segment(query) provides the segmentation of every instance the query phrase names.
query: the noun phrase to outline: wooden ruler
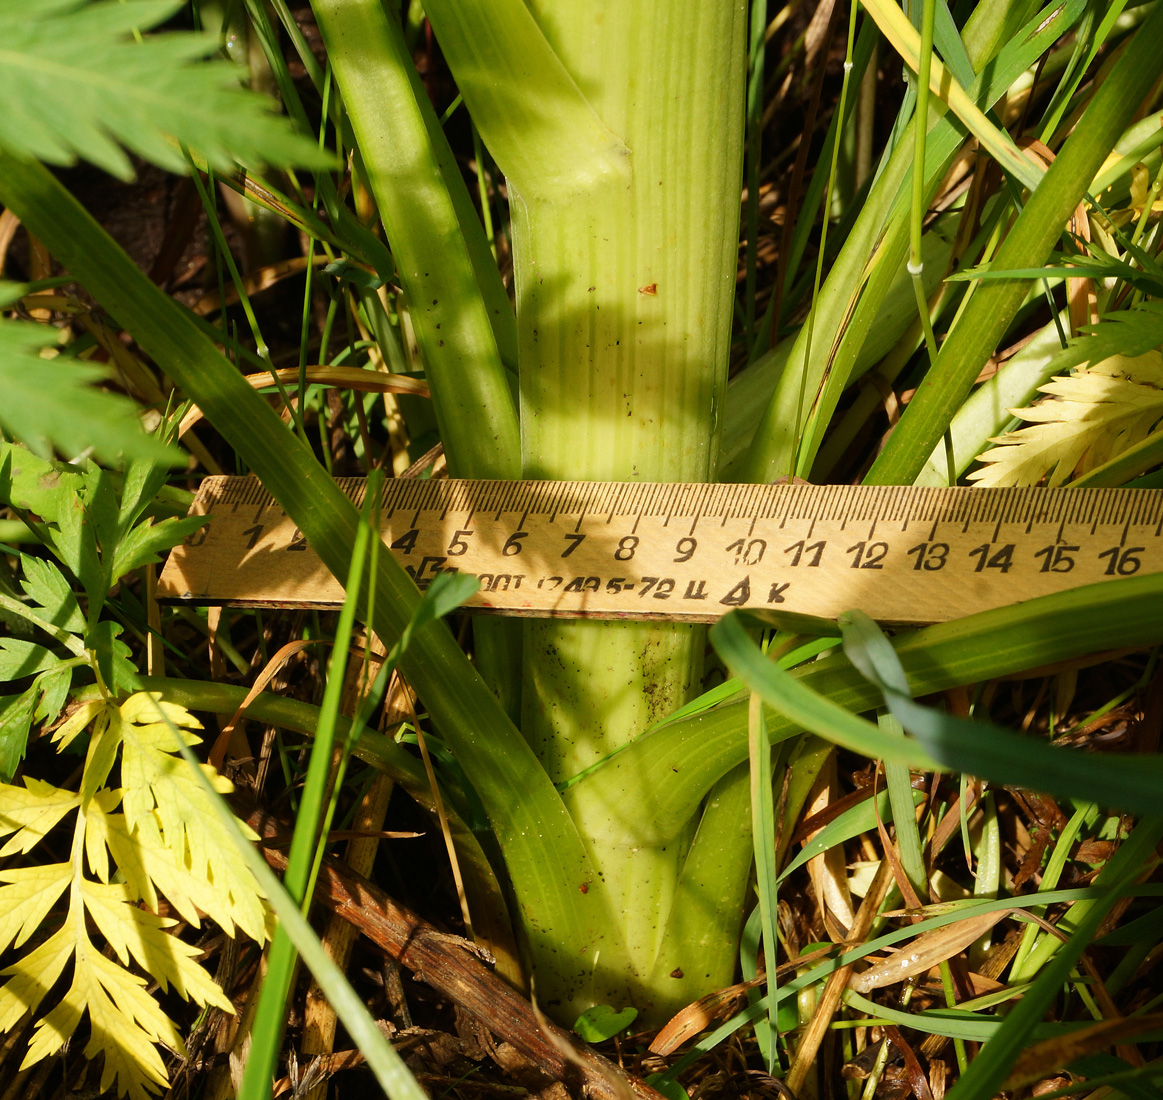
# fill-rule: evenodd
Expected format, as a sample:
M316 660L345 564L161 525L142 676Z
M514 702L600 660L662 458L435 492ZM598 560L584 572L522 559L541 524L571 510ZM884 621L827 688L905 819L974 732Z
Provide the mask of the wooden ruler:
M378 514L385 543L421 588L440 572L453 570L476 575L481 588L468 607L507 614L615 619L713 621L732 608L746 607L829 617L855 607L886 623L930 623L1122 575L1163 572L1163 490L1083 489L1015 489L398 480L385 484ZM343 589L315 555L286 513L254 478L210 477L203 482L190 513L210 515L210 523L173 551L158 583L158 598L167 602L259 607L337 608ZM359 506L367 488L363 479L341 479L338 486Z

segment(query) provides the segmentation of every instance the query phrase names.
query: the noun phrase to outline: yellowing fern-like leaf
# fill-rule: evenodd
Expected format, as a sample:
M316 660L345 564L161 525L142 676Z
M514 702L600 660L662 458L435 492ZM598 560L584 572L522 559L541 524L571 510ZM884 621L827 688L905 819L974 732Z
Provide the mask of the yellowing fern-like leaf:
M42 926L49 913L71 881L71 867L67 862L22 868L8 868L0 872L0 882L7 883L0 890L0 951L6 951L10 946L19 947Z
M60 741L74 740L90 722L91 735L79 791L73 793L30 778L23 787L0 784L0 836L11 834L1 853L27 853L72 813L75 821L68 862L0 869L0 950L19 949L45 926L58 926L48 937L0 973L0 1032L14 1027L28 1011L35 1014L71 962L70 988L37 1023L22 1068L57 1052L87 1016L90 1033L85 1056L103 1055L102 1091L116 1083L119 1094L145 1100L168 1083L159 1045L181 1053L183 1044L175 1025L146 991L146 980L131 967L138 968L161 986L199 1004L232 1011L231 1002L195 959L199 952L171 933L177 922L158 913L159 895L164 895L185 920L196 926L205 913L232 934L236 925L261 941L265 936L262 897L221 826L205 792L175 748L170 721L192 745L198 722L182 708L160 702L156 695L137 694L118 706L110 702L88 705L71 718ZM105 784L119 758L123 789L109 789ZM229 791L230 783L203 765L217 790ZM109 958L91 937L94 929L116 958Z
M985 466L967 475L981 487L1038 485L1044 477L1050 488L1061 484L1118 456L1147 436L1163 419L1163 356L1156 350L1134 358L1117 355L1072 375L1057 377L1039 389L1051 398L1029 408L1009 410L1030 425L991 440L997 446L977 457Z
M24 788L3 784L4 796L0 803L0 836L15 833L0 851L0 858L19 852L26 853L42 841L48 832L58 824L67 813L79 806L81 800L77 794L62 790L42 781L27 776Z
M234 920L253 938L262 939L264 916L249 872L240 861L221 859L224 850L232 850L230 838L218 820L207 792L184 761L172 753L173 732L169 725L159 720L158 704L150 694L141 693L130 698L122 707L122 776L124 813L129 828L152 838L147 820L152 817L156 821L158 837L171 856L177 872L189 871L199 882L212 885L221 903L205 910L221 914L214 919L232 933ZM161 707L173 724L187 730L202 727L182 708L162 703ZM229 793L233 785L205 764L203 770L219 793ZM162 854L151 845L147 856L157 863ZM200 739L186 731L187 744L197 744Z
M171 986L185 999L233 1012L233 1005L202 967L192 961L199 951L165 932L178 923L137 907L134 893L124 884L105 885L85 880L82 887L86 910L123 965L128 966L131 958L145 961L145 968L165 991Z

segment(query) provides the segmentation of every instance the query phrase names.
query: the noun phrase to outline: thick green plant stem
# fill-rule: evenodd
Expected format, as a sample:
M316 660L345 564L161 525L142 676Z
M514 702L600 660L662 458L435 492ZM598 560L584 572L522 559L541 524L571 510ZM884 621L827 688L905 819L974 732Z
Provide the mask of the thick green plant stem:
M993 271L1042 266L1064 231L1064 226L1158 75L1158 42L1163 39L1163 5L1155 5L1093 97L1085 113L1023 209L992 264ZM997 347L1028 291L1027 280L989 280L979 286L957 325L947 337L938 356L868 476L869 484L908 484L920 473L939 438L966 397L981 367Z
M317 461L191 319L141 272L45 167L0 153L0 198L139 343L198 405L285 509L331 572L343 579L360 516ZM574 826L540 764L441 621L418 629L401 666L479 793L507 865L521 911L529 949L534 961L553 959L565 943L587 958L618 939L607 895ZM415 612L420 594L390 553L378 554L375 611L370 624L387 646L395 642ZM539 986L543 998L563 999L550 966Z
M666 0L639 3L436 0L425 6L478 130L507 178L512 219L520 360L523 470L526 477L595 480L706 481L714 477L728 355L741 172L746 10L744 3L706 0L678 7ZM553 780L562 781L613 752L682 703L698 680L704 632L677 626L536 622L526 626L522 729ZM619 964L642 980L651 974L689 844L688 831L659 846L621 845L626 818L650 818L666 795L630 777L611 799L564 798L622 914L628 957ZM674 981L639 990L635 1004L651 1018L662 1016L684 996ZM619 996L590 982L595 1000ZM624 552L628 561L635 537L628 528ZM710 983L729 981L729 964Z

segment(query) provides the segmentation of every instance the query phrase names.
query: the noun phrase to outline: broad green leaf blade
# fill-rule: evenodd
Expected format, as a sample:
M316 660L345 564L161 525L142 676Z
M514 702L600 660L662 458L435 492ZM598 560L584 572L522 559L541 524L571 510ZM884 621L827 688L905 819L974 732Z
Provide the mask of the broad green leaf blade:
M604 124L552 46L524 0L492 0L488 3L468 3L437 0L425 9L467 104L489 150L512 185L531 201L555 201L592 187L595 180L608 176L629 185L631 150Z
M0 638L0 682L8 682L55 668L61 660L39 642L16 638Z
M121 146L166 169L185 174L188 166L178 144L194 147L214 168L231 169L236 161L328 168L334 162L313 140L293 132L285 120L271 113L261 98L238 88L236 68L225 62L201 62L218 47L214 37L175 32L151 35L138 42L133 36L159 24L182 6L177 0L108 0L87 4L80 0L54 0L29 4L23 0L0 0L0 146L17 156L67 166L82 157L124 180L133 177L131 161Z
M516 359L513 315L456 164L408 52L400 28L375 0L315 0L312 7L325 41L396 265L432 392L435 411L451 472L463 477L512 478L519 474L520 444L516 406L501 355ZM433 255L434 242L440 242L440 256ZM383 126L384 117L392 117L392 126Z
M0 321L0 427L38 453L47 456L53 447L71 458L89 449L104 462L113 462L123 455L176 464L181 461L181 453L143 432L136 407L130 399L98 390L92 384L108 376L104 369L66 359L41 359L39 349L56 343L59 333L51 327L25 322Z

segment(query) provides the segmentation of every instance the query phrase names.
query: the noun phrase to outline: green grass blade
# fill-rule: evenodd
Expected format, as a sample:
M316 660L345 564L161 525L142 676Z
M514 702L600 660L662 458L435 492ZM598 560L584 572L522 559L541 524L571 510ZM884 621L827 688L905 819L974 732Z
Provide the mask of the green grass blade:
M1155 815L1143 819L1102 870L1095 883L1105 892L1077 924L1068 941L1060 946L1054 958L1044 968L993 1038L981 1051L947 1096L952 1100L988 1100L1000 1087L1014 1062L1028 1044L1031 1034L1044 1015L1119 896L1119 889L1134 880L1153 855L1155 847L1163 836L1163 818Z
M910 770L905 766L894 762L885 764L886 783L901 866L918 898L923 901L928 898L928 878L915 809L921 794L912 787ZM903 731L893 715L880 711L878 715L878 724L888 732L899 736Z
M777 888L776 843L772 783L772 753L760 696L753 694L749 702L749 736L752 833L763 949L766 961L766 986L769 999L774 1003L772 995L777 988L775 960L778 954L778 941L775 930L778 901ZM778 1034L774 1013L769 1012L765 1020L757 1026L757 1037L769 1073L774 1072L778 1057Z
M993 271L1042 265L1058 240L1067 221L1158 74L1157 44L1163 36L1163 6L1152 9L1101 86L1041 183L1029 199L996 256ZM958 323L946 339L937 358L865 481L870 484L909 484L922 469L959 406L963 402L982 364L994 352L1027 293L1027 283L1017 280L981 284Z
M760 482L795 473L807 476L834 410L852 374L854 362L867 341L885 297L904 266L908 245L908 209L912 146L906 132L884 166L812 309L818 312L814 329L833 338L817 342L810 361L806 362L807 327L801 329L738 476L743 480ZM985 109L1006 94L1011 83L1081 16L1086 0L1067 0L1051 19L1035 18L1020 26L1029 5L1015 1L977 6L963 33L964 43L980 74L968 94ZM932 124L926 147L926 196L930 196L964 139L964 131L948 115ZM794 435L796 422L808 426L802 447ZM791 467L798 452L797 469Z
M367 521L359 524L345 587L345 594L330 658L319 724L313 744L296 819L283 883L289 894L307 913L313 889L316 850L326 833L323 817L325 792L333 765L336 727L348 655L355 620L356 604L366 564L371 529ZM287 1002L296 968L296 950L285 926L277 927L267 958L267 967L260 988L248 1056L239 1091L242 1098L264 1099L270 1095L271 1082L287 1015Z
M913 702L904 670L892 646L872 620L856 610L841 616L845 653L862 674L878 685L893 715L927 752L945 767L1001 784L1012 784L1067 797L1077 797L1147 815L1156 809L1163 784L1163 760L1153 755L1088 755L1059 750L1044 742L983 721L959 718Z
M798 726L841 746L875 759L889 760L932 771L938 766L921 747L902 736L892 735L827 699L769 661L748 635L737 615L732 613L718 622L710 631L710 639L719 657L750 690L760 695L766 703Z
M964 919L1008 909L1025 907L1027 899L1017 898L978 902L956 903L946 912L897 929L798 974L781 985L775 996L780 1003L808 986L816 985L839 968L924 933ZM701 1057L768 1010L768 998L764 997L700 1040L668 1069L662 1081L672 1080ZM1059 890L1044 899L1047 903L1111 902L1128 893L1157 895L1159 887L1139 886L1128 890L1090 888L1078 890ZM996 1026L970 1012L939 1010L925 1015L936 1020L961 1021L996 1031ZM1036 1039L1063 1032L1062 1025L1042 1025L1032 1033ZM979 1032L977 1037L990 1037ZM878 1013L881 1007L873 1006Z
M891 809L895 814L895 804L890 801L890 793L886 790L878 793L875 799L868 799L850 808L822 828L805 844L797 855L785 865L779 875L780 882L811 859L834 847L876 828L877 818L886 819ZM910 789L907 805L915 808L924 798L923 792Z
M1043 174L1031 161L1025 158L1007 132L994 125L960 85L936 58L932 58L928 77L931 90L960 120L965 127L1008 173L1031 189L1038 186ZM864 5L881 30L912 72L918 73L921 67L922 41L900 7L885 0L868 0Z
M471 212L471 201L404 44L401 27L386 14L378 0L315 0L313 7L338 81L393 254L425 365L450 471L461 477L508 478L519 476L520 448L516 409L492 321L503 306L493 298L487 302L481 287L500 282L475 212L471 214L482 249L470 250L457 200ZM503 308L512 317L506 297Z

